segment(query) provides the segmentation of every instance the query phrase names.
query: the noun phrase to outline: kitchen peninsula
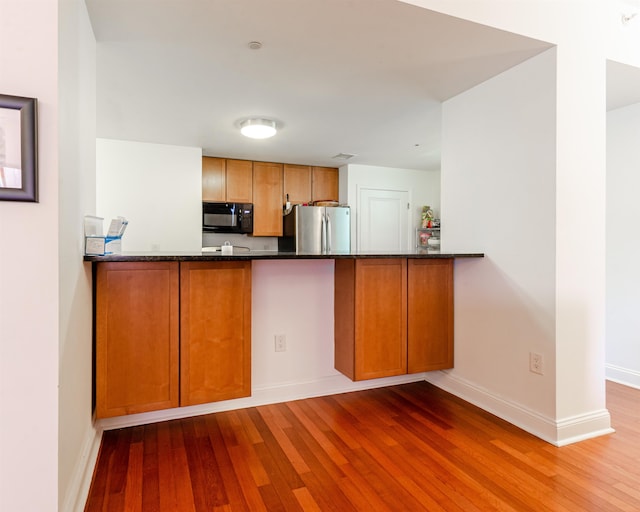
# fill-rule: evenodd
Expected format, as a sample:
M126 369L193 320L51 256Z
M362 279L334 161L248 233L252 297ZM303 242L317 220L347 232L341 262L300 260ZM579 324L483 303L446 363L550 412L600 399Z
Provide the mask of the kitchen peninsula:
M418 373L453 367L453 271L455 259L484 257L479 253L375 253L326 255L285 253L273 251L255 251L226 255L216 252L162 254L138 253L84 257L94 265L96 307L95 348L96 418L104 418L193 406L252 396L252 362L257 358L252 346L252 316L259 312L252 294L253 281L267 275L260 266L271 265L285 276L291 272L286 284L293 286L304 270L319 271L318 283L327 297L328 280L332 275L333 367L353 382ZM319 325L329 323L330 315L325 300L308 310L317 313ZM297 302L317 299L313 296L295 296L281 308L290 308ZM260 350L265 350L264 336L260 336ZM290 351L302 349L302 341ZM259 293L269 293L263 286Z

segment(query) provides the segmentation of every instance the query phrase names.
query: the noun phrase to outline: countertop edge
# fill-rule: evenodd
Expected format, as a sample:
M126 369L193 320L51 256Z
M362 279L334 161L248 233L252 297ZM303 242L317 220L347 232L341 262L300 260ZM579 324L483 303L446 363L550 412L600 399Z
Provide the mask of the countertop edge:
M229 255L223 255L215 252L191 253L182 254L178 253L159 254L149 253L131 253L100 255L86 255L82 258L87 262L133 262L170 261L222 261L245 260L298 260L321 259L366 259L389 258L438 259L484 258L484 253L441 253L437 252L421 253L372 253L338 254L321 255L317 254L300 254L285 252L266 251L262 252L254 252L240 253Z

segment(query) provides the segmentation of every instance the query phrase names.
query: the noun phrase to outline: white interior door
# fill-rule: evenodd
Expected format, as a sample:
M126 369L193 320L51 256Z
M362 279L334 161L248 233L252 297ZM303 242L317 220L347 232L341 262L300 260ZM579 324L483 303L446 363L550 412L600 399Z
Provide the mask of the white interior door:
M409 215L409 191L403 191L383 189L361 188L359 192L358 202L357 229L358 251L405 251L409 249L408 237Z

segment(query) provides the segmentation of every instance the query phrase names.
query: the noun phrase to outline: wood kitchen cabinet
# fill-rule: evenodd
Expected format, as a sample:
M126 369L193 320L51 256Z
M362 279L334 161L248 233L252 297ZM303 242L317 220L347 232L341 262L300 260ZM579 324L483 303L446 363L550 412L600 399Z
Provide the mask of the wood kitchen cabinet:
M253 162L253 236L282 236L283 223L282 219L283 211L282 197L283 193L283 164L262 162Z
M407 260L403 258L379 259L336 259L335 267L335 368L353 380L361 380L407 374Z
M222 158L206 157L202 157L202 201L219 202L226 201L226 160Z
M339 171L337 168L321 167L312 167L312 201L321 201L326 200L339 201Z
M284 189L283 200L286 201L286 194L289 194L289 201L293 204L309 203L315 201L320 201L327 200L338 201L339 197L339 193L338 168L316 167L300 165L284 164Z
M181 384L180 405L184 406L250 396L251 389L251 261L212 261L208 262L182 262L180 273L180 356L180 368Z
M96 279L96 333L95 346L96 417L101 418L170 408L179 406L179 262L114 262L97 264Z
M418 259L408 259L408 374L449 368L453 368L453 259Z
M302 165L284 164L283 173L283 203L286 203L287 194L292 205L298 204L310 203L312 199L312 190L311 167Z
M202 157L202 201L252 203L253 199L253 178L252 161L237 160L209 157Z
M253 203L253 162L245 160L234 160L226 159L226 201L230 202L249 203Z
M453 367L453 260L411 259L403 258L373 259L336 259L335 264L335 368L353 380L363 380Z

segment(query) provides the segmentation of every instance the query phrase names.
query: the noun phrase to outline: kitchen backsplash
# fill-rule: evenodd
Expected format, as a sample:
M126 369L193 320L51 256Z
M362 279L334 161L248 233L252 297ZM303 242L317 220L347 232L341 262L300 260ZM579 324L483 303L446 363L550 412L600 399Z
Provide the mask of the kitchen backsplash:
M202 247L215 247L223 245L227 241L234 246L248 247L251 250L258 251L256 250L278 251L278 241L277 237L255 237L244 234L236 234L232 233L226 234L202 232Z

